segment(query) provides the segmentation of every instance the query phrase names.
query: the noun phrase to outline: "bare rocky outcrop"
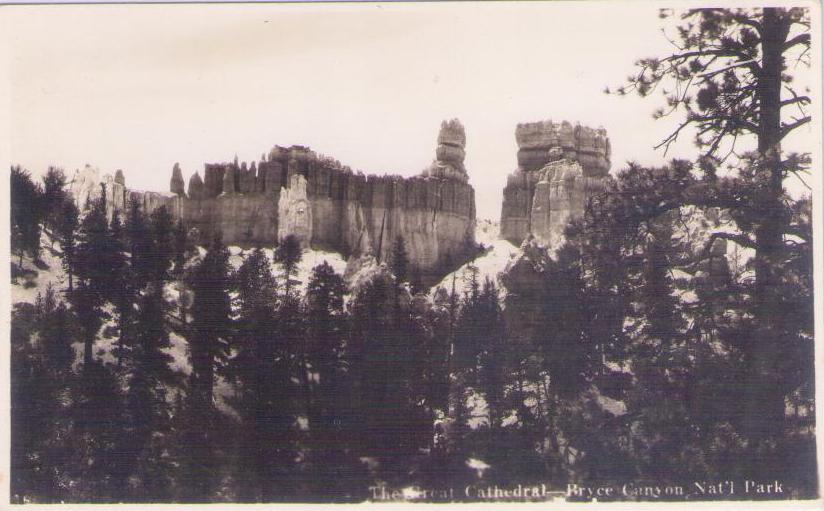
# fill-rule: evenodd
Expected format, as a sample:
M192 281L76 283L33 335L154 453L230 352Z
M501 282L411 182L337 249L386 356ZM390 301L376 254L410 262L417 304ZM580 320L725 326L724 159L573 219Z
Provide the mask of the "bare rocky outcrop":
M456 119L442 122L440 131L437 139L436 158L433 163L421 173L425 176L453 179L463 182L468 182L468 176L464 165L466 137L463 125Z
M222 193L226 195L231 195L236 193L236 183L235 166L226 166L224 170L223 177Z
M563 240L563 229L570 219L583 215L587 197L602 190L604 180L610 165L610 145L604 128L594 129L564 122L542 121L518 125L515 134L518 145L518 169L508 176L503 195L501 223L501 236L518 246L530 236L537 242L551 248L557 247Z
M537 122L518 124L515 134L518 147L518 165L520 170L527 171L538 170L554 159L549 154L550 150L560 151L555 159L568 159L580 162L586 176L602 176L608 173L610 165L611 150L606 131L602 128L594 129L566 121L556 122L546 120Z
M278 240L281 241L289 235L295 236L303 248L309 247L312 237L312 211L307 194L307 185L306 178L299 174L294 174L291 179L288 188L282 189L278 203Z
M173 167L172 176L170 182L170 191L175 194L179 196L185 195L184 182L181 169L180 168L179 163L175 163Z
M205 197L204 193L204 185L203 181L198 172L195 172L190 178L188 186L188 194L190 199L197 200L201 200Z
M79 208L83 209L88 202L99 196L101 179L99 169L88 164L86 164L83 169L77 169L69 183L69 188L70 192L75 199Z
M204 170L204 198L212 198L221 194L223 190L225 167L229 164L206 164Z
M464 129L457 120L443 123L439 134L435 163L419 176L408 178L396 176L367 176L304 146L274 147L255 166L237 162L205 164L203 181L197 172L189 179L188 194L182 194L173 170L171 193L127 191L124 185L111 186L110 194L120 196L109 208L123 209L129 200L137 200L147 212L165 205L173 215L201 234L203 243L219 232L226 244L260 244L271 247L288 234L296 234L305 245L349 255L372 254L379 263L387 260L395 237L404 237L411 265L426 280L433 281L464 260L474 244L475 216L474 192L463 164L465 139ZM78 190L88 188L84 183L100 179L89 177L78 180Z

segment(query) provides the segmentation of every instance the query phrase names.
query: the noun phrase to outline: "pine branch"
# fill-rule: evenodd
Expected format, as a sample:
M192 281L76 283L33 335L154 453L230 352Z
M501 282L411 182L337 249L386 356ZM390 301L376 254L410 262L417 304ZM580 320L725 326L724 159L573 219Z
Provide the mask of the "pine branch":
M810 42L810 32L805 32L794 37L786 41L782 47L782 51L785 51L797 45L803 45L809 48Z
M794 122L789 124L782 127L780 135L778 140L782 140L785 137L792 131L801 126L810 122L811 120L811 116L807 116L803 118L799 119Z

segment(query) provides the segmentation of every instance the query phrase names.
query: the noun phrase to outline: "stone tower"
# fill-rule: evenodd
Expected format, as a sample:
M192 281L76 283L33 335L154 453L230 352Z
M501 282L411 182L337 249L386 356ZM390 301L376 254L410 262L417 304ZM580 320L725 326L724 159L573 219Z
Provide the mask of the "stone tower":
M468 176L464 164L466 139L465 130L458 118L447 121L443 121L437 139L436 158L430 166L423 171L422 176L454 179L463 183L468 182Z
M579 217L583 214L587 197L603 189L603 181L609 170L611 153L609 141L603 128L594 129L567 122L556 123L548 121L520 124L516 128L515 134L518 147L518 168L508 176L504 190L501 218L501 237L519 246L529 235L550 248L556 248L563 239L563 229L569 219Z
M182 174L179 163L174 163L172 175L170 182L170 191L175 194L179 196L185 196L184 186L184 182Z

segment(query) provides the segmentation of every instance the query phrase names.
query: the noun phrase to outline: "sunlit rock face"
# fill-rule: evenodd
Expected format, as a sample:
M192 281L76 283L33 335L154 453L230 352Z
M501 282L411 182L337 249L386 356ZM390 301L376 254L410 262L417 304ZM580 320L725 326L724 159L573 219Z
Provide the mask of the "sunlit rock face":
M309 247L312 237L312 210L307 194L307 181L301 174L294 174L291 179L288 187L281 191L278 203L278 237L279 241L290 235L295 236L303 248Z
M512 243L519 245L530 236L543 245L555 249L563 240L563 230L569 220L583 215L587 197L602 190L604 179L610 168L610 143L602 127L597 130L564 122L541 121L536 123L518 124L515 135L518 146L518 169L509 175L503 193L501 224L501 236Z
M101 181L99 169L88 164L86 164L83 169L77 169L69 183L69 189L72 195L81 209L90 201L99 196L101 190L100 185Z
M556 122L547 120L538 122L518 124L515 133L518 150L518 170L527 171L539 170L552 161L558 159L568 159L580 162L586 176L603 176L609 173L611 150L606 131L602 128L595 129L576 124L572 124L566 121ZM550 157L550 151L554 153L554 157Z
M142 192L126 189L123 183L108 186L110 216L114 209L125 211L128 201L135 200L147 213L163 205L176 217L200 234L204 244L219 233L226 244L275 246L285 235L294 234L304 243L315 248L339 252L346 256L371 253L379 262L388 261L395 237L403 237L412 267L425 280L433 281L464 261L474 244L475 208L474 192L463 164L466 135L460 122L454 120L443 123L437 139L435 162L419 176L408 178L397 176L367 176L303 146L275 147L251 165L240 162L204 164L203 180L197 172L190 176L186 193L181 189L182 174L178 166L173 169L169 192ZM77 198L88 196L101 179L90 171L76 178Z

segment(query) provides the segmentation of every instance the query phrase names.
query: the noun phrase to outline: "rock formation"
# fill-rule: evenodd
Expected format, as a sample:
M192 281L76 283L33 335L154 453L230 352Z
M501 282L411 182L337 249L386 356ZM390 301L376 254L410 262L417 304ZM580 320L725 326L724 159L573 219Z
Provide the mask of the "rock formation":
M289 186L281 191L278 203L278 241L282 240L289 235L293 235L299 240L302 247L308 247L312 238L312 211L307 194L307 182L303 175L296 174L290 179Z
M453 179L466 183L469 179L464 166L466 137L463 125L456 119L442 122L440 131L437 139L436 160L422 173L425 176Z
M610 147L606 132L602 127L597 130L564 122L543 121L518 125L515 134L518 145L518 169L508 176L503 195L501 223L501 236L519 246L529 235L550 248L558 247L563 238L563 230L568 220L583 215L587 197L603 189L603 181L609 170L610 162Z
M223 191L225 167L229 164L206 164L204 170L204 198L210 198L217 197Z
M79 208L83 209L88 202L99 196L100 192L100 184L101 182L99 169L88 164L86 164L82 170L76 170L72 178L69 183L69 189Z
M518 124L515 134L518 147L518 168L523 171L538 170L551 161L549 151L553 149L560 150L559 157L579 162L587 176L603 176L609 171L611 150L604 128L594 129L565 121L558 123L547 120L531 123Z
M198 172L195 172L190 178L188 186L188 194L190 199L197 200L202 200L204 197L204 184Z
M179 196L185 195L184 182L181 169L180 168L179 163L174 163L172 175L170 182L170 191L175 194Z
M463 261L474 243L475 215L474 193L463 165L465 138L463 127L456 120L442 124L436 151L437 160L419 176L408 178L393 176L366 176L303 146L275 147L255 165L232 163L205 163L203 181L197 172L189 178L188 194L181 194L173 170L172 193L128 191L122 183L108 188L110 211L125 208L129 200L135 200L148 212L165 205L174 217L201 234L203 243L219 232L226 244L260 244L271 247L288 234L296 234L302 242L315 248L336 251L346 255L372 254L379 263L387 260L395 237L404 237L412 269L419 271L425 281L432 282ZM78 180L78 189L86 190L85 182L95 180L90 177ZM89 196L89 191L74 196Z
M231 195L236 193L236 179L235 166L226 166L224 170L223 176L223 180L222 193L226 195Z

